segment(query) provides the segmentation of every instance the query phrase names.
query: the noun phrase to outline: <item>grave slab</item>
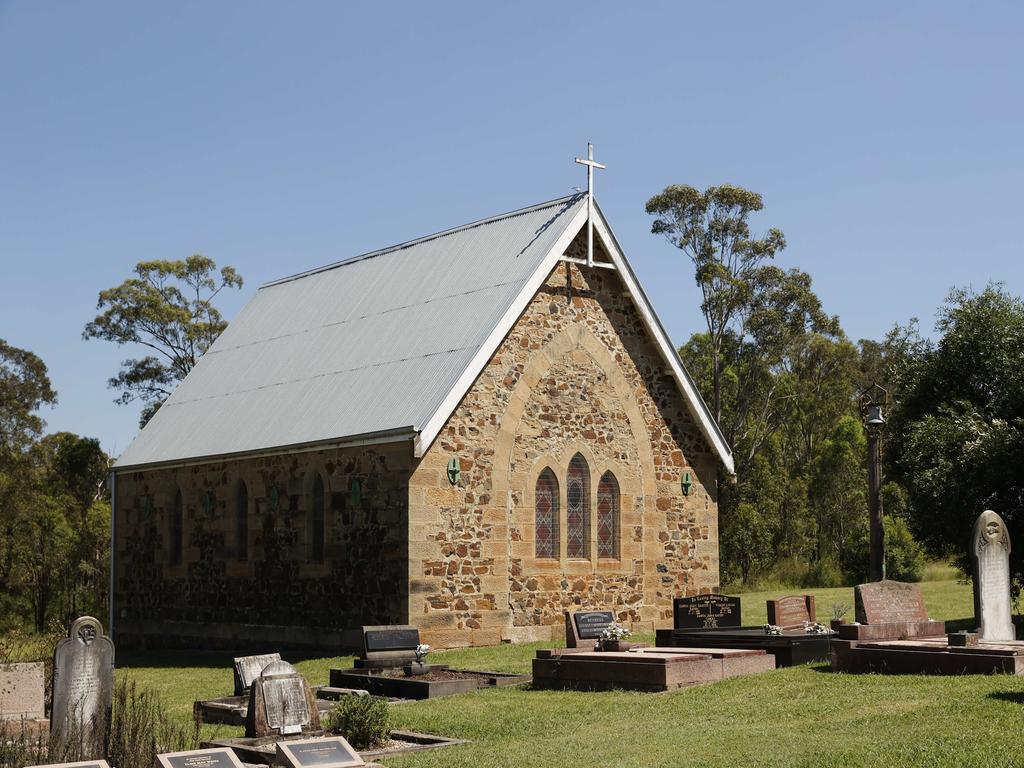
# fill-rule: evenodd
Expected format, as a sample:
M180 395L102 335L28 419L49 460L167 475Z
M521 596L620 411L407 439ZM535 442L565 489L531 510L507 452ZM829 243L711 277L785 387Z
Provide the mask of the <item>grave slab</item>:
M204 749L157 754L158 765L162 768L243 768L242 763L230 748L208 748Z
M364 760L342 736L332 736L312 739L295 740L276 743L277 764L287 768L346 768L365 765Z

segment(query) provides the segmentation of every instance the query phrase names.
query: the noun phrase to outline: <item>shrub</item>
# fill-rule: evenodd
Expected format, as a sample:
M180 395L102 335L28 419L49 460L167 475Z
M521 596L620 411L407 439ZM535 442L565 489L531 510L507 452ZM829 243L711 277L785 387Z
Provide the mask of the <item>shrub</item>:
M355 749L360 750L382 746L388 739L390 735L388 704L384 698L371 696L352 696L343 696L327 716L327 730L344 736Z
M886 516L885 527L886 576L890 579L907 582L921 582L925 566L925 559L922 545L914 539L905 521L899 518Z
M838 563L833 558L822 558L811 563L806 572L800 585L804 588L821 587L839 587L845 585L846 579Z
M158 694L151 690L137 688L135 682L120 681L115 685L111 729L108 749L109 763L118 768L153 768L156 754L164 752L181 751L197 748L199 743L199 724L195 720L191 726L180 723L169 715Z

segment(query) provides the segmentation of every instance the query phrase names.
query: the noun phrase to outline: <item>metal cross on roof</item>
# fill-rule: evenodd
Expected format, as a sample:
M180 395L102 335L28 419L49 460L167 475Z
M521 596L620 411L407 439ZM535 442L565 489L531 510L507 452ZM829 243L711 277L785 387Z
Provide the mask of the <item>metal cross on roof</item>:
M587 166L587 266L593 266L594 262L593 257L593 191L594 187L593 174L594 169L605 169L606 166L595 161L593 157L593 144L588 142L588 154L587 159L575 158L575 163Z

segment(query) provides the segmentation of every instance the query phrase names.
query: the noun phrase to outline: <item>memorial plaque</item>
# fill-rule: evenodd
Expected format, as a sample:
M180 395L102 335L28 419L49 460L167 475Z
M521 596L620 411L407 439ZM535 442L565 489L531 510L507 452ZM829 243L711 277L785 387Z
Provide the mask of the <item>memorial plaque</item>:
M600 638L604 630L615 623L615 617L613 611L585 611L573 613L573 617L578 638L584 640L596 640Z
M862 624L917 622L927 621L928 617L919 585L886 580L859 585L855 586L855 607L856 621Z
M365 764L361 757L344 738L339 736L304 740L296 740L277 743L277 763L292 768L344 768L348 766L361 766Z
M235 695L241 695L247 692L255 679L261 675L264 668L273 662L282 661L279 653L237 657L233 659L234 663Z
M768 623L786 629L803 629L806 624L817 622L813 595L791 595L767 601L767 607Z
M264 679L263 690L267 725L281 734L292 734L299 733L310 723L310 714L306 698L305 683L301 676Z
M414 651L420 643L420 639L418 629L414 627L364 627L364 649L366 653L396 651Z
M28 766L25 768L111 768L106 760L87 760L89 761L71 762L49 764L33 766Z
M81 742L83 754L98 757L106 754L113 693L114 645L104 634L100 622L93 617L81 617L71 624L69 636L59 642L55 651L53 670L53 699L51 717L51 737L61 750L69 738L74 738L76 746Z
M45 675L43 662L28 662L26 663L10 663L0 664L0 720L40 719L45 717L44 706Z
M705 594L691 597L677 598L673 601L674 625L675 629L703 629L736 628L741 627L741 607L740 598L715 594Z
M987 509L978 518L974 527L972 552L975 569L975 580L974 593L976 618L980 624L978 632L983 642L1003 642L1016 640L1016 632L1012 620L1011 587L1009 556L1011 550L1009 533L1003 520L998 514Z
M157 754L158 765L162 768L244 768L242 763L231 749L225 748L212 748L171 753Z

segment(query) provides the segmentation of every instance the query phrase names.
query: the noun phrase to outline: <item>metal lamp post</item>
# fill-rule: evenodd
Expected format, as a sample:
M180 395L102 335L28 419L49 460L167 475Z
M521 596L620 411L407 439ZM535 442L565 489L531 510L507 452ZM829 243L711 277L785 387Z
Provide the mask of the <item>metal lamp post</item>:
M863 424L867 434L870 532L870 580L875 581L885 580L885 550L882 497L881 432L884 424L883 407L887 402L887 390L875 382L860 394L859 406Z

